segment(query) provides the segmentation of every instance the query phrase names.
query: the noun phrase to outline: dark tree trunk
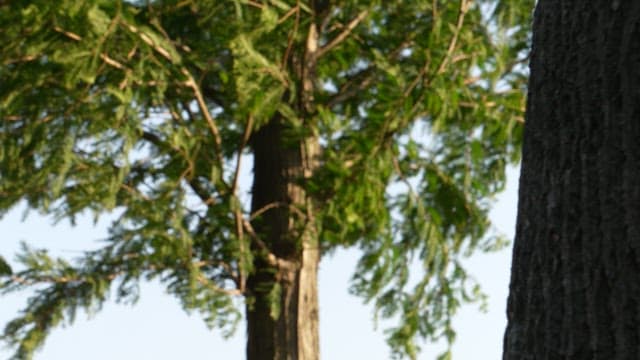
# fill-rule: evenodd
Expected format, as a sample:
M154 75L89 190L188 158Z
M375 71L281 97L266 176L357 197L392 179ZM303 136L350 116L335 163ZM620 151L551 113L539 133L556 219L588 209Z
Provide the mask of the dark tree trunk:
M503 358L507 360L538 359L640 359L640 1L539 0L534 18L533 47L519 198L518 215Z
M293 134L286 121L276 114L268 124L253 134L251 142L254 155L254 181L252 191L252 214L261 214L255 222L255 230L261 244L254 243L253 253L262 254L255 257L254 270L247 280L248 297L247 302L247 360L319 360L319 340L317 278L320 256L313 201L305 191L305 181L312 176L317 164L320 149L318 139L311 135L302 138L300 134ZM297 102L294 106L306 126L311 126L310 120L314 111L315 72L319 37L315 20L309 25L306 41L296 54L289 57L288 64L297 75L301 85L297 90Z
M304 179L312 173L318 145L313 139L300 141L286 134L286 129L277 118L254 134L252 141L254 153L254 179L252 205L252 213L262 213L255 222L254 227L263 244L262 248L254 244L254 251L262 254L255 257L253 274L248 278L247 287L249 294L247 309L248 335L247 360L319 360L318 323L317 272L319 257L317 237L314 226L313 207L303 188Z

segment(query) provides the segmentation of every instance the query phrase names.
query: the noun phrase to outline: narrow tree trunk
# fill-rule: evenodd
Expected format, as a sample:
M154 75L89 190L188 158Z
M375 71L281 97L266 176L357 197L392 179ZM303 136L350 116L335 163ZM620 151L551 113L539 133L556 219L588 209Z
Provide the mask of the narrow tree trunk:
M534 18L533 46L518 213L503 360L539 359L613 360L640 358L640 1L539 0Z
M319 360L318 324L317 270L319 259L317 236L314 226L313 207L300 183L313 172L314 157L317 152L317 142L293 140L287 135L284 127L276 118L255 135L252 142L254 153L254 177L252 211L262 213L255 223L255 230L274 259L266 253L256 257L254 273L248 278L249 301L247 305L248 336L247 353L248 360Z

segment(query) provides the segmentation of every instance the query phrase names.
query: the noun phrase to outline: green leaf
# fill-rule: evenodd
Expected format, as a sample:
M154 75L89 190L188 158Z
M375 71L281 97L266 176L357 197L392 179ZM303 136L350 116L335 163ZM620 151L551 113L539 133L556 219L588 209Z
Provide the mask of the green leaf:
M0 7L0 85L0 214L21 201L59 220L85 214L119 213L100 249L86 252L73 261L53 258L44 251L26 249L18 255L23 283L8 279L2 291L15 292L35 288L39 291L1 336L22 358L28 358L54 328L72 319L78 308L94 312L114 285L115 300L133 301L140 281L159 278L186 310L199 313L207 324L232 333L239 316L237 294L256 296L247 286L265 272L264 297L277 307L284 292L272 260L300 261L301 251L318 242L322 254L346 247L357 247L364 252L353 277L352 291L374 305L376 315L398 321L386 334L394 356L418 357L417 340L453 342L452 318L463 302L481 300L468 273L457 262L460 257L499 248L502 242L489 225L490 199L504 187L504 166L518 160L526 79L525 67L507 67L526 57L529 19L533 1L487 0L472 2L461 25L459 1L333 1L326 10L317 1L313 10L304 2L235 0L233 4L217 1L83 1L16 2ZM271 185L263 194L246 185L264 166ZM248 154L265 160L252 166L243 160ZM282 315L281 309L266 306L269 317ZM309 50L314 39L322 50L321 57ZM309 38L312 23L318 26L319 39ZM260 147L259 134L268 135L268 145ZM185 82L185 71L195 82Z
M107 14L99 8L97 4L90 8L90 9L87 13L87 18L92 26L95 33L99 35L104 34L107 30L111 21L111 20Z
M0 257L0 276L9 276L13 274L13 272L10 266L6 260L1 256Z

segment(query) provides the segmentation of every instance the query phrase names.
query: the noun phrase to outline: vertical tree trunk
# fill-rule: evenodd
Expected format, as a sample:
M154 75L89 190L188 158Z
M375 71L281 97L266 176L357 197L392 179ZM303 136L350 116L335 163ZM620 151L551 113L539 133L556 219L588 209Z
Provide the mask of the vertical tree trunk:
M503 360L534 359L640 359L640 1L539 0L534 17L533 47L518 212Z
M252 136L252 144L254 155L254 182L252 192L252 213L263 213L255 225L256 233L261 237L269 254L257 256L254 262L255 270L246 282L250 297L247 306L248 339L247 360L319 360L319 340L317 278L320 257L319 242L314 215L314 205L304 190L304 181L312 175L317 165L317 157L320 150L318 139L312 136L301 139L299 134L292 136L283 119L276 115L269 123ZM314 19L309 26L306 42L296 55L290 57L289 64L298 75L301 87L297 89L297 111L302 118L309 119L314 110L314 86L319 34Z
M252 143L254 151L254 176L252 212L263 212L255 224L256 233L261 237L269 251L276 259L263 256L256 257L254 274L249 277L247 284L250 300L247 306L248 335L247 356L249 360L319 360L318 323L317 272L319 257L317 235L314 228L313 207L301 184L312 172L318 145L316 141L309 140L305 141L293 140L286 133L285 128L277 118L255 134Z

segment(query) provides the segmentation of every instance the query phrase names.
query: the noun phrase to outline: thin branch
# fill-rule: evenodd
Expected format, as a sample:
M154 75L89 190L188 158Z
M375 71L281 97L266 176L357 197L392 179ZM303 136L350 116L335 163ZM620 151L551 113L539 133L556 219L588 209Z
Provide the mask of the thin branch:
M282 60L281 69L285 69L292 49L295 38L299 28L300 20L300 5L299 0L297 4L289 13L294 10L296 15L294 26L292 30L288 36L288 43ZM282 21L289 17L288 13Z
M63 29L58 26L54 26L54 31L58 32L73 40L77 41L81 41L82 39L83 38L79 35L69 31L67 31Z
M223 168L222 143L220 133L209 111L199 86L196 83L192 75L184 66L181 71L187 78L186 85L192 89L196 98L200 111L205 118L214 140L214 146L215 148L217 161L221 172ZM225 180L221 177L223 182Z
M248 116L247 124L246 124L241 142L238 148L238 152L236 164L232 186L230 193L234 195L238 188L239 178L239 174L241 170L241 164L242 154L249 140L251 133L253 129L253 115Z
M419 82L423 79L431 64L431 58L430 58L428 50L426 52L427 54L427 58L424 65L423 65L418 74L414 79L407 89L406 89L404 93L404 97L408 97L411 92L415 89Z
M195 177L186 178L186 180L189 185L194 192L203 202L207 206L212 204L216 201L215 197L211 196L207 190L197 181ZM146 140L154 145L159 148L170 149L177 152L181 152L179 150L172 147L168 144L163 141L160 137L148 131L142 131L142 138Z
M267 204L261 208L255 211L250 215L249 220L252 221L256 219L259 216L263 214L267 211L271 209L282 207L287 207L302 218L306 218L306 214L299 209L295 206L291 204L288 204L284 202L272 202Z
M111 66L121 70L127 70L126 66L114 59L105 53L101 53L99 56L104 62ZM65 30L55 25L54 31L58 32L69 38L75 41L81 41L83 38L79 35L75 33ZM28 57L24 60L32 60L36 57Z
M338 92L327 101L327 107L330 108L351 98L364 90L370 86L374 79L374 75L376 74L376 69L374 66L370 66L358 73L342 85Z
M3 62L3 65L9 65L17 63L29 62L35 60L41 56L43 55L27 55L20 58L14 59L8 59Z
M267 211L271 209L277 208L279 207L286 206L286 204L282 202L273 202L268 204L257 210L250 215L250 221L252 221Z
M216 285L214 282L207 278L201 273L197 275L197 280L203 285L216 292L222 293L231 296L240 296L244 295L244 289L226 289L222 287Z
M242 154L249 140L253 127L253 116L249 115L244 131L242 139L238 148L236 165L233 177L232 187L229 193L232 197L237 197L236 193L238 188L242 161ZM239 202L234 210L234 214L236 226L236 233L239 243L239 249L241 254L244 255L246 251L244 241L243 223L244 219ZM246 274L243 273L242 266L239 266L239 287L242 292L245 292L246 278Z
M31 286L37 284L43 283L60 284L67 284L69 283L86 281L85 277L79 276L50 276L52 275L47 276L25 277L18 275L11 275L10 280L22 286ZM104 278L111 281L127 272L125 270L121 270L113 273L107 274Z
M250 0L248 0L247 3L248 5L253 6L257 8L261 9L265 6L264 5L258 2Z
M393 163L394 168L398 174L398 177L399 175L401 181L407 186L408 190L410 196L415 199L417 198L417 194L414 190L412 185L406 177L399 165L398 159L394 156L392 161Z
M12 275L10 278L12 282L16 283L22 286L30 286L43 283L56 284L67 284L77 282L83 282L88 280L83 276L77 277L76 276L72 277L64 276L59 277L53 276L45 276L34 278L27 278L17 275ZM243 292L237 289L226 289L216 285L201 273L196 277L200 283L208 287L213 291L223 293L232 296L240 296L244 294ZM104 278L109 281L112 281L118 277L127 273L127 270L121 270L106 275ZM158 271L152 267L151 271Z
M438 75L444 73L457 44L458 37L464 23L464 19L472 0L460 0L460 6L455 30L449 44L447 51L440 62L440 64L435 74ZM431 59L427 58L424 65L421 69L419 73L406 90L405 89L404 96L406 97L414 90L421 80L428 83L430 79L424 79L425 76L431 64ZM436 8L434 2L434 13Z
M104 62L118 69L122 70L126 70L126 68L124 65L110 57L106 54L105 53L101 53L100 56L101 60L102 58Z
M187 113L188 119L189 121L193 123L195 121L195 117L188 104L183 101L180 101L180 105L181 105L183 111Z
M138 196L144 200L148 202L153 200L144 194L137 189L132 187L127 184L123 183L121 183L120 186L124 189L131 194L135 196Z
M295 7L293 7L279 19L277 23L280 24L281 24L284 22L291 16L295 13L298 12L299 14L300 7L299 0Z
M120 23L126 27L129 31L139 36L141 40L151 47L153 49L162 56L168 60L172 63L174 63L174 60L169 51L158 44L156 44L154 40L135 26L126 22L122 21Z
M262 241L256 233L249 221L244 218L243 223L244 228L251 237L254 243L259 249L263 251L267 254L266 259L269 265L276 267L279 269L287 269L296 266L294 262L279 258L274 254L270 250L268 246Z
M237 261L241 262L242 257L244 256L247 250L245 247L244 238L244 225L243 227L244 218L241 211L240 206L234 210L234 215L236 227L236 234L239 244L240 259ZM239 262L238 266L239 276L239 287L242 292L244 292L246 288L246 279L247 277L243 270L243 266Z
M324 46L318 49L316 56L320 57L344 41L351 33L360 22L365 19L368 14L369 10L363 10L353 19L349 22L342 32Z
M192 265L198 268L202 268L208 266L218 266L222 268L227 274L229 278L233 281L239 286L238 280L238 276L236 272L230 264L226 262L217 260L218 261L204 260L199 260L201 261L192 262Z
M369 87L372 83L376 74L377 74L375 66L371 65L352 76L349 80L342 84L337 93L328 99L327 103L327 107L330 108L351 98ZM411 39L407 39L387 55L388 60L394 60L402 51L404 49L411 45L413 41Z
M460 5L456 27L452 38L448 47L447 52L441 62L436 74L440 74L444 72L453 53L457 44L458 37L464 23L464 19L467 12L470 6L472 0L461 0Z

